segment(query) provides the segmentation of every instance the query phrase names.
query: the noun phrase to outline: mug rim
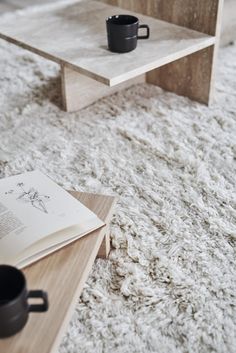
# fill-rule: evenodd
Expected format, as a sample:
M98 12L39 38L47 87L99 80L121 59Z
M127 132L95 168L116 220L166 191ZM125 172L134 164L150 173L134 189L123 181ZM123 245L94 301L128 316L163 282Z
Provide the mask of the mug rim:
M1 269L1 268L5 268L11 271L16 273L21 277L22 283L22 287L16 295L11 299L4 304L0 305L0 310L8 306L14 305L19 299L22 295L26 289L26 279L22 271L15 267L14 266L2 264L1 266L0 264L0 271Z
M139 19L136 16L127 14L120 14L118 15L113 15L106 18L106 22L109 24L115 25L118 26L132 26L138 23L139 23ZM132 17L135 21L131 23L126 24L116 23L112 22L112 20L119 18L123 18L125 17L129 17L131 19Z

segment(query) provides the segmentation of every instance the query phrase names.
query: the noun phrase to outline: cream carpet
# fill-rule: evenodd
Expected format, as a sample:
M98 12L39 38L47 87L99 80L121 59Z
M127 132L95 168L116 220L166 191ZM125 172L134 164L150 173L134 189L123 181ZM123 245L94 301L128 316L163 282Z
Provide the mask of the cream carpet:
M60 348L60 353L111 353L155 353L184 353L215 352L236 353L236 204L235 194L236 150L236 47L232 46L221 50L216 83L216 97L212 109L147 84L139 85L103 100L77 113L67 114L59 109L60 95L57 66L0 40L0 178L37 168L51 177L63 187L76 190L119 195L119 200L112 226L112 243L114 248L108 261L98 260L87 283Z

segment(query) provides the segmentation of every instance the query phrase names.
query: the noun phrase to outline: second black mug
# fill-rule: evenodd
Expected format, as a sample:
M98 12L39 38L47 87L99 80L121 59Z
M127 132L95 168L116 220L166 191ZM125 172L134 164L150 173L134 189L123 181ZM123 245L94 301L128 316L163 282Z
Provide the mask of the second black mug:
M108 49L113 52L120 53L124 53L129 52L133 50L137 47L137 39L148 39L150 35L150 30L148 25L144 24L140 25L137 17L130 15L115 15L107 18L106 21L107 32L108 42ZM147 31L145 35L139 36L138 32L140 28L145 28Z
M6 265L0 265L0 338L5 338L15 334L22 329L25 325L28 319L29 312L43 312L48 310L48 304L47 293L41 290L32 290L28 291L27 289L25 276L21 271L14 267ZM29 304L28 301L29 298L42 298L42 304Z

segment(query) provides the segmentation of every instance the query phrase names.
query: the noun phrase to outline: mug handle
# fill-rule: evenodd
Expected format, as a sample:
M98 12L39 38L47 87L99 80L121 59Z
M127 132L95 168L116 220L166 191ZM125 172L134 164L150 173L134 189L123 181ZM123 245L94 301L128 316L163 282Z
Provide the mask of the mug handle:
M148 39L150 35L150 29L148 25L144 24L143 25L139 25L139 29L142 28L146 28L147 30L147 34L142 36L138 36L137 39Z
M30 290L28 293L28 298L42 298L43 302L42 304L35 304L29 305L28 311L31 312L44 312L48 310L48 298L47 293L41 290Z

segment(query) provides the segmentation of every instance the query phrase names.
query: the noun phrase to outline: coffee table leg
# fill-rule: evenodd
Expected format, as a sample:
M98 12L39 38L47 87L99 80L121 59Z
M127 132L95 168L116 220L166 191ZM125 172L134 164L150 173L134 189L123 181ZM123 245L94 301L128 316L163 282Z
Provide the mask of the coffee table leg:
M173 92L180 95L186 96L193 100L209 105L211 103L213 96L213 79L212 81L213 70L214 46L202 50L159 68L152 71L147 74L147 82L161 87L166 90Z
M97 257L102 258L107 258L109 254L110 250L110 230L108 226L103 240L98 253Z
M131 79L115 86L111 87L79 73L61 64L61 73L62 95L62 101L63 109L68 112L76 111L86 107L100 99L121 90L129 87L134 84L141 83L145 82L145 75L141 75L133 79Z
M79 73L64 66L61 66L61 73L62 95L62 103L64 111L71 112L76 111L83 108L92 103L96 99L94 96L94 89L91 85L95 83L95 81L82 75ZM90 93L89 91L90 88Z

